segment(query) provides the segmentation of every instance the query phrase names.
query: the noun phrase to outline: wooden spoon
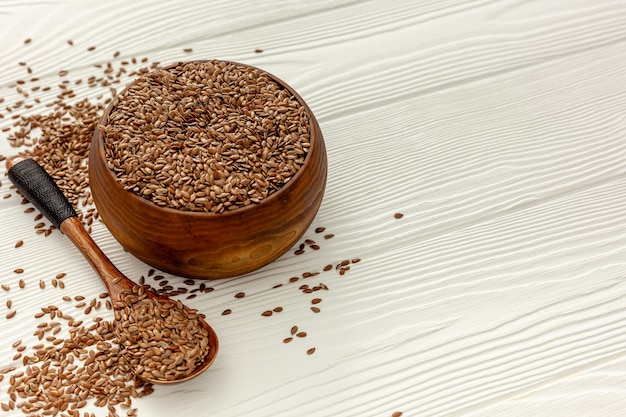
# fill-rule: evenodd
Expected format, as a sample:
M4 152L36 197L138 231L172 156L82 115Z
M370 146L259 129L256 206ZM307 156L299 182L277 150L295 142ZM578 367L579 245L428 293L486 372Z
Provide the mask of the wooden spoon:
M122 293L131 291L137 285L118 270L97 245L84 228L71 204L63 194L49 174L34 159L24 159L16 157L7 160L6 164L9 178L25 198L30 202L60 230L74 244L95 270L103 281L114 303L119 300ZM209 348L208 353L203 362L191 373L178 379L170 381L155 379L136 374L149 383L162 384L176 383L191 379L205 370L214 362L218 349L218 340L216 334L206 321L199 319L202 327L207 330L209 337ZM146 289L146 297L162 299L168 298Z

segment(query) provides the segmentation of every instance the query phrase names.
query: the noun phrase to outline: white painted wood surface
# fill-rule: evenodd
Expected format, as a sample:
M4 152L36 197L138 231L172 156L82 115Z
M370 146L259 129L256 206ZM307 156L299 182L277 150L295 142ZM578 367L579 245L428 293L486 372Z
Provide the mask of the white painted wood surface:
M30 64L43 85L57 85L59 69L69 70L73 77L90 77L96 63L110 62L115 51L122 51L115 63L134 56L167 63L179 60L217 58L254 64L284 79L301 93L320 121L329 153L329 183L318 217L305 237L318 240L322 248L297 257L291 252L262 270L236 279L208 283L216 290L188 302L205 312L221 338L221 352L213 368L192 382L156 389L156 394L133 402L141 416L390 416L398 410L407 416L620 416L626 413L626 7L624 0L264 1L43 1L37 2L0 1L0 111L19 98L11 84L26 75L20 61ZM34 233L32 219L15 198L0 199L0 281L12 289L0 292L0 366L9 366L14 352L10 344L17 339L32 340L33 314L42 306L61 302L62 295L98 295L104 287L60 232L45 238ZM359 257L363 260L343 276L331 271L314 278L328 285L317 315L309 310L311 295L303 294L296 284L272 287L306 271L319 271L326 264ZM92 235L123 272L136 278L150 269L122 251L101 223ZM39 279L49 282L58 272L66 272L66 289L38 289ZM286 345L281 342L295 324L309 335ZM17 316L6 321L5 300L12 299ZM0 155L16 152L0 134ZM325 241L313 229L321 225L336 237ZM2 165L0 195L11 193ZM263 318L261 312L282 305L284 312ZM94 90L78 86L78 95L95 99ZM16 286L20 276L28 283L23 291ZM11 126L9 115L0 121L0 128ZM0 400L7 400L4 380ZM94 408L96 415L106 416L106 410ZM26 245L15 249L18 238Z

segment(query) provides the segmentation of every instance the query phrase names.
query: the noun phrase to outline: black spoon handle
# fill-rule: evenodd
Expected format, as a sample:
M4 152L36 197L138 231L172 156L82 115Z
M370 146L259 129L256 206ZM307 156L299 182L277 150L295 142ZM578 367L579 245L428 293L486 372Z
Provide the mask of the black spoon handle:
M71 217L76 217L77 215L71 204L59 188L52 177L46 171L46 170L33 159L24 159L10 166L8 173L9 178L25 198L39 210L58 230L63 221Z

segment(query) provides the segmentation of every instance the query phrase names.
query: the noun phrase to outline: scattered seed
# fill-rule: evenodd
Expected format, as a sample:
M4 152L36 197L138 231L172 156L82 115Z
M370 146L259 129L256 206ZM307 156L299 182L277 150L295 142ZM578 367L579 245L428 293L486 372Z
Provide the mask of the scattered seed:
M307 355L311 355L315 352L316 348L314 347L311 348L307 350Z
M28 38L24 40L24 44L28 44L32 42L32 39L30 38Z
M190 53L194 50L191 48L185 48L184 47L183 52L188 53Z
M18 268L13 271L13 272L17 274L21 274L25 271L24 270L23 268Z
M294 339L291 337L287 337L283 339L283 343L288 343L292 341Z
M10 311L10 312L6 314L6 319L10 319L14 317L15 316L17 311L15 310L14 310Z
M1 284L1 288L5 291L10 291L10 286L6 284Z
M263 312L262 315L263 316L270 316L274 313L270 310L267 310Z
M23 246L24 243L23 240L18 240L15 245L15 248L19 248L19 247Z
M319 298L315 298L311 300L312 305L313 304L317 304L321 302L322 300Z
M400 411L396 411L391 414L391 417L401 417L403 414L404 413Z
M298 327L297 326L293 326L290 331L291 334L294 335L297 333L298 329Z
M39 282L39 287L42 289L46 288L45 287L45 281L41 280Z
M261 53L264 51L261 49L255 49L255 51L253 52L257 53Z
M278 313L283 311L283 308L279 306L277 308L276 306L273 310L273 312L277 312Z
M402 213L398 213L400 212L396 213L395 212L394 217L395 219L399 219L403 218L404 214Z
M320 308L316 307L311 307L311 310L315 313L320 313L321 309L320 311Z
M332 234L327 234L325 235L324 236L324 240L325 238L327 240L332 238L336 235Z
M238 292L234 297L240 299L238 298L242 298L245 297L245 293L243 292Z
M298 337L301 337L302 338L307 336L307 333L305 332L300 332L296 333L297 338Z
M228 315L232 313L232 310L230 309L226 309L220 314L224 315Z

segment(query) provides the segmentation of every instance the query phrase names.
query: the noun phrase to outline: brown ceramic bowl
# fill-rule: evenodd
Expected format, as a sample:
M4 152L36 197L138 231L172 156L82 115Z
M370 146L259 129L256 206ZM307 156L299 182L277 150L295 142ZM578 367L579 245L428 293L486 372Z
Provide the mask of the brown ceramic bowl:
M129 191L124 190L106 164L103 139L99 129L95 131L89 158L89 173L91 192L100 216L111 233L126 250L147 264L166 272L185 277L210 279L233 277L253 271L275 260L292 247L302 236L314 219L323 198L327 175L327 156L321 130L313 114L302 98L288 85L277 77L270 75L272 79L292 94L306 110L310 123L310 148L303 165L287 184L259 203L218 214L186 211L160 206ZM100 124L106 124L108 116L116 103L115 99L105 111Z

